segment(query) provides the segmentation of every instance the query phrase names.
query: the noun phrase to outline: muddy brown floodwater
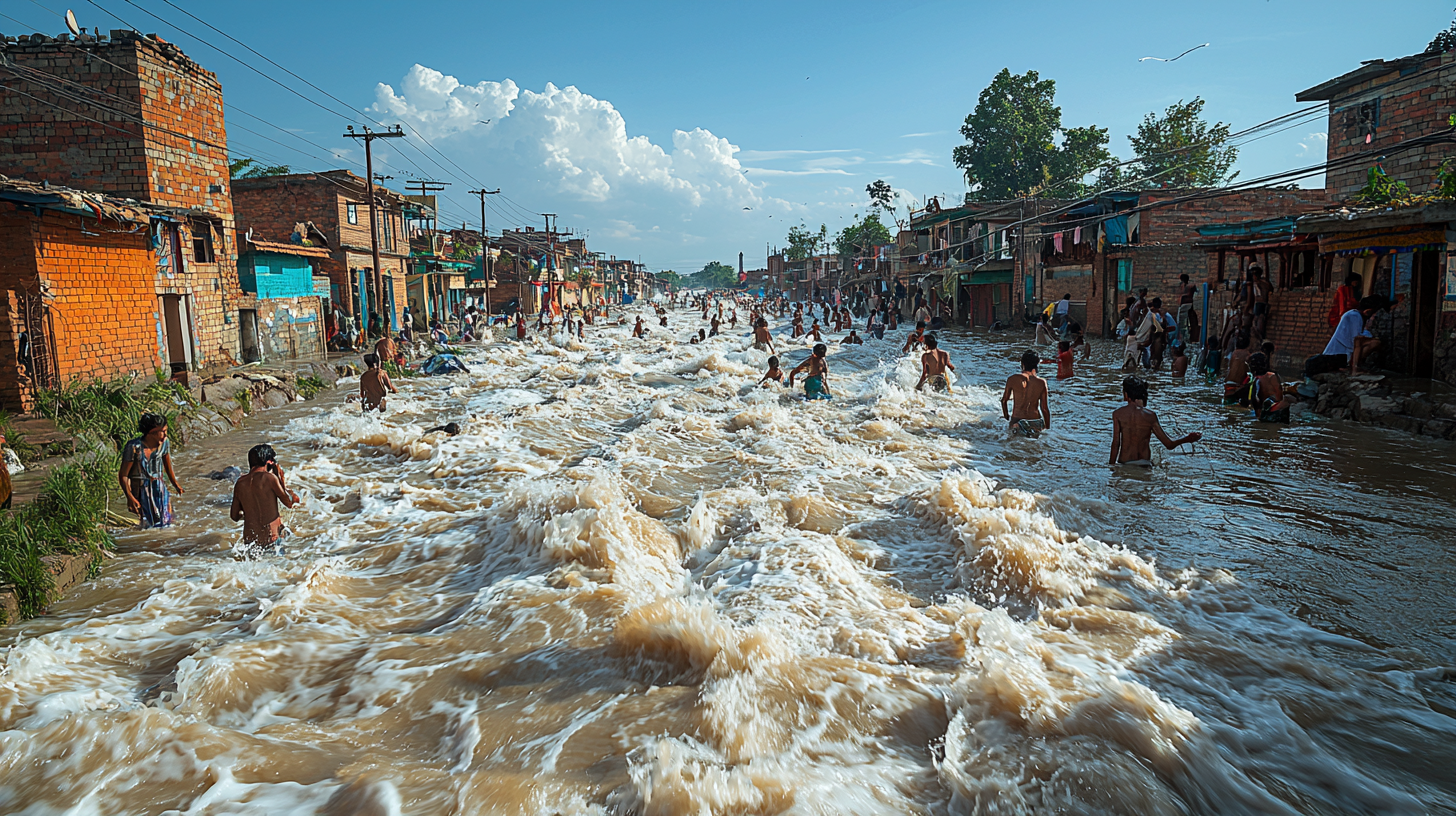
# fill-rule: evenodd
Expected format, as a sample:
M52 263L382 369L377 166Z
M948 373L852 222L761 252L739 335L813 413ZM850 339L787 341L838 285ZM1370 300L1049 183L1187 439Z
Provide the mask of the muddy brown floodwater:
M1152 400L1169 425L1209 435L1194 453L1164 454L1151 474L1106 468L1110 411L1120 403L1110 348L1053 391L1054 428L1037 440L1007 440L996 401L1026 338L948 335L960 379L953 395L914 393L918 364L893 339L830 351L832 402L811 403L753 386L767 358L736 334L689 346L662 333L634 343L627 327L589 330L587 342L500 343L472 354L472 373L404 382L388 416L363 418L337 396L276 411L177 457L186 488L177 526L159 535L127 532L106 571L42 617L0 631L0 812L23 814L644 814L1456 814L1456 695L1452 691L1456 457L1451 445L1323 420L1260 428L1213 402L1211 387L1156 378ZM248 556L226 516L230 486L202 478L261 440L275 444L305 502L286 516L294 534L282 552ZM685 339L702 321L677 310L670 332ZM423 435L425 427L463 419L462 436ZM790 365L807 350L781 339Z

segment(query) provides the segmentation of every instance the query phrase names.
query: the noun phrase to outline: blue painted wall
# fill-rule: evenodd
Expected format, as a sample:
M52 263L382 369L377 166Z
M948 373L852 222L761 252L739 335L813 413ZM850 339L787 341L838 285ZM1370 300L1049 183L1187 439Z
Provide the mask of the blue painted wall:
M253 252L244 254L240 259L239 270L240 285L243 291L255 294L260 299L271 299L309 296L314 294L312 265L308 258L281 254Z

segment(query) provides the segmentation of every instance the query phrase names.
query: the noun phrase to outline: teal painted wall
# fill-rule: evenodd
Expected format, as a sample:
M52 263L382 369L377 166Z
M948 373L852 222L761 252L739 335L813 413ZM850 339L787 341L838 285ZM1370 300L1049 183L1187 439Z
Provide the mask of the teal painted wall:
M296 256L268 253L246 253L240 258L239 269L240 286L244 292L253 293L260 299L303 297L313 295L313 269L309 259Z

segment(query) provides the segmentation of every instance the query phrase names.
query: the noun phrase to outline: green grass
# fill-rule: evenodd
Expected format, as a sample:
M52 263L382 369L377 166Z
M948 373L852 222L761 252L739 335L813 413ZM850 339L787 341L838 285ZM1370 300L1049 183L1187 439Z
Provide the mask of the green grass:
M54 586L42 560L47 555L91 553L97 557L102 549L112 547L112 539L103 527L109 499L120 492L116 486L117 460L115 456L98 456L83 462L77 462L58 467L49 475L37 499L31 504L13 511L0 514L0 581L14 585L21 617L31 617L42 611L48 603ZM93 558L93 573L99 565L99 558Z
M0 433L5 437L7 446L13 449L24 465L28 466L44 457L44 450L28 443L22 435L14 429L11 415L0 411Z
M319 393L327 388L327 384L321 379L315 376L307 376L297 379L297 393L306 400L311 400Z
M136 377L123 377L114 380L71 384L58 389L40 391L36 396L37 412L54 420L59 427L78 437L84 436L100 442L105 442L118 451L131 439L138 435L138 420L143 413L154 412L167 417L170 426L181 410L196 406L190 394L182 385L164 381L149 382L145 387L138 387Z

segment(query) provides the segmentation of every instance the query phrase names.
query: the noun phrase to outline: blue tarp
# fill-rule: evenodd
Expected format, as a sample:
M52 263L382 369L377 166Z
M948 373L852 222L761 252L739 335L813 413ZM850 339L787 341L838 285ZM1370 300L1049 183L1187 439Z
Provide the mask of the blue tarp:
M1124 215L1114 217L1105 221L1106 236L1109 244L1124 244L1128 243L1128 217Z
M422 372L430 376L445 374L465 372L470 370L453 354L446 353L433 356L420 368Z

